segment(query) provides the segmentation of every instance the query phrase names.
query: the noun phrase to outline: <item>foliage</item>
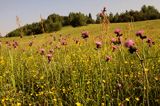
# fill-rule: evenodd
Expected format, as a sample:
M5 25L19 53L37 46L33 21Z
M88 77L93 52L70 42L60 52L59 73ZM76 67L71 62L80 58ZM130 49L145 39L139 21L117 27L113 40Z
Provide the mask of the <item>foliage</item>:
M136 21L151 20L156 19L160 19L160 14L158 10L154 8L156 7L152 6L148 6L144 5L144 7L143 5L140 11L135 11L133 10L127 11L124 13L118 14L117 12L114 16L111 12L109 16L110 22L116 22L114 23L119 22L127 22Z
M80 13L70 13L69 15L69 19L70 25L72 25L74 27L87 25L87 17L83 14L79 12Z
M89 15L87 17L87 22L85 23L90 24L94 24L95 22L92 18L92 16L90 12Z

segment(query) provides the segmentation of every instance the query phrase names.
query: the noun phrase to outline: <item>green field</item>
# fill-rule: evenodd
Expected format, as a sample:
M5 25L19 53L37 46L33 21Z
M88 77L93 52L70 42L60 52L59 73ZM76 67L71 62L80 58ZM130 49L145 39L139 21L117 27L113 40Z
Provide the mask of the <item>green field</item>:
M160 105L160 20L154 20L152 21L148 21L129 23L120 23L110 24L107 33L102 29L102 25L96 24L75 28L69 27L65 27L60 31L54 33L31 36L26 36L22 38L17 37L7 38L0 38L1 43L0 46L0 105L27 106L35 106L39 105L44 106L50 105L57 106L126 106L156 106ZM114 33L115 28L120 28L122 34L121 44L114 44L110 42L112 38L118 39ZM124 45L126 41L131 40L135 41L134 47L138 50L131 54ZM137 37L135 33L140 30L144 30L144 34L147 38L143 40ZM82 31L89 31L89 38L84 39L80 36ZM101 47L97 49L95 43L97 41L102 43ZM146 43L148 38L152 39L154 43ZM116 47L113 51L113 46Z

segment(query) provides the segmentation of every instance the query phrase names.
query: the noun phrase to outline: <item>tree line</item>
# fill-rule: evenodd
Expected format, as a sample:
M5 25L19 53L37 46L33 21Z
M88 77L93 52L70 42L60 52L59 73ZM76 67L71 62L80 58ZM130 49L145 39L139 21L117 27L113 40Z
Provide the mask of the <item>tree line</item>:
M11 32L6 35L6 37L20 36L22 34L26 36L34 35L39 34L45 33L52 32L60 30L63 26L68 26L70 25L74 27L87 25L88 24L97 24L101 23L102 19L100 15L97 15L97 16L96 20L93 19L91 13L88 14L90 15L86 15L80 12L78 13L71 12L68 16L61 16L57 14L52 14L47 17L47 18L48 19L42 20L39 22L34 23L30 24L28 24L20 28L18 28ZM108 16L108 18L111 23L124 22L131 22L147 20L160 19L160 14L158 10L153 6L149 6L143 5L140 11L136 11L132 10L124 12L125 13L116 13L115 15L112 13L111 12Z
M135 10L125 11L126 12L119 14L120 13L116 13L114 16L111 12L109 15L110 16L108 16L111 23L124 22L129 22L133 21L133 22L137 21L152 20L156 19L160 19L160 12L153 6L148 6L144 5L142 6L140 11L133 11Z
M94 24L95 22L92 18L91 14L89 12L89 15L84 15L84 14L80 12L78 13L73 13L73 12L68 15L70 16L61 16L57 14L55 14L55 13L48 16L47 19L44 20L44 19L39 22L34 23L30 24L28 24L20 28L18 28L7 34L6 37L10 37L19 36L22 34L26 36L34 35L39 34L52 32L60 30L63 26L68 26L70 25L74 27L87 25L88 24Z

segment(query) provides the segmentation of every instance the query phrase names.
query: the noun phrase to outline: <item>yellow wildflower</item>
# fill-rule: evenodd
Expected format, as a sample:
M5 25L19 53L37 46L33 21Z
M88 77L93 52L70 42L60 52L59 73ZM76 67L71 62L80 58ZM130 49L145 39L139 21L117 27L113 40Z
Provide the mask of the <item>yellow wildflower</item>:
M127 64L129 62L126 61L123 63Z
M144 71L147 72L148 72L149 69L145 68Z
M106 81L104 80L101 81L104 83L106 83Z
M77 102L76 105L77 106L83 106L81 103Z
M135 99L135 100L139 101L140 100L137 96Z
M101 106L105 106L105 103L101 103Z
M128 101L131 99L129 98L124 99L127 101Z
M17 106L21 106L21 103L17 103Z

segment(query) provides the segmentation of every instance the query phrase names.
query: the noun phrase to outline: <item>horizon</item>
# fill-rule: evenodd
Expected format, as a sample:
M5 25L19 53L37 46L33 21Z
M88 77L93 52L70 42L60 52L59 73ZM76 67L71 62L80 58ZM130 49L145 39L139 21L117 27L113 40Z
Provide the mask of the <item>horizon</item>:
M97 14L104 8L102 7L107 7L107 13L113 12L112 13L114 14L118 12L119 13L125 12L127 10L140 10L143 5L149 5L153 6L160 11L160 5L158 4L158 0L142 0L140 1L136 0L134 1L130 0L126 1L124 0L120 0L123 2L118 3L114 3L117 1L115 0L104 0L98 1L100 0L95 0L94 2L90 0L86 1L84 0L78 1L72 0L68 0L68 2L64 2L57 0L40 1L36 0L32 1L12 0L14 1L3 0L0 5L0 12L2 13L0 16L0 32L2 36L4 36L8 33L19 27L16 24L16 16L18 16L20 18L21 26L23 26L27 24L30 24L34 22L39 22L40 20L40 14L45 19L51 14L55 13L64 16L69 16L67 15L71 12L79 12L83 13L87 15L90 13L91 13L93 18L95 19Z

